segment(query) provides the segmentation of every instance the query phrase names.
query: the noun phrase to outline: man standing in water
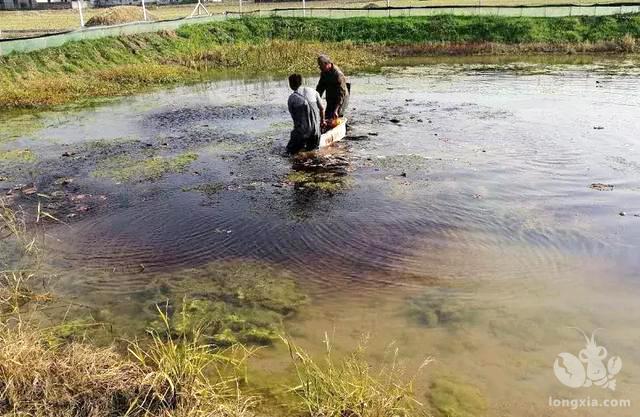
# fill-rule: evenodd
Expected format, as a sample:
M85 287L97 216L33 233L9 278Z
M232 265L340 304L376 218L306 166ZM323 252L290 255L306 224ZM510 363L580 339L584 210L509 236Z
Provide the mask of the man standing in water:
M326 55L320 55L318 58L318 65L321 72L319 81L316 90L322 96L326 91L326 99L327 103L326 112L327 119L334 119L343 116L348 105L349 97L349 90L345 75L338 67L333 64L330 58Z
M299 74L293 74L289 76L289 84L293 92L289 97L288 102L288 108L294 123L294 128L291 132L290 142L287 145L287 153L294 154L302 150L309 151L318 148L321 132L321 123L324 119L325 115L325 107L319 94L311 88L307 87L302 87L302 76Z

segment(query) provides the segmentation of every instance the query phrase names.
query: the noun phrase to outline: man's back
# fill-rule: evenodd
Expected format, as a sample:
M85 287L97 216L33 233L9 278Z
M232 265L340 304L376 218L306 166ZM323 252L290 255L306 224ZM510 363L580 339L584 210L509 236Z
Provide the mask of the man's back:
M294 123L294 131L298 134L304 137L309 137L315 135L320 136L320 108L322 104L321 100L317 92L311 88L307 87L300 87L289 96L288 107Z
M343 72L337 66L333 65L330 70L321 73L319 82L316 89L320 95L326 92L327 108L327 117L342 115L348 104L349 94L346 78ZM333 114L337 108L339 114Z

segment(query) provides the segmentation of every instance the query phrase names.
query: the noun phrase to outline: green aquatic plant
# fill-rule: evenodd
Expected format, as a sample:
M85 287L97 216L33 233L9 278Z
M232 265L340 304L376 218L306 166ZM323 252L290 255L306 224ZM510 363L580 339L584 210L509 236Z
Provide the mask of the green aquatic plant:
M169 157L153 156L147 159L137 159L124 155L116 156L100 162L92 174L94 177L110 178L116 181L123 182L153 181L161 179L164 176L171 173L183 173L199 156L195 153L186 153L173 157Z
M215 345L220 347L224 347L240 343L262 345L270 345L277 336L282 316L276 312L264 309L248 307L237 307L223 301L216 301L199 299L185 300L181 304L179 312L173 315L170 321L172 331L178 334L194 334L196 328Z
M257 398L243 394L241 387L246 379L246 362L253 351L237 344L225 349L219 349L203 340L198 328L178 336L171 331L168 316L159 310L164 331L151 331L150 338L127 343L127 352L120 351L112 342L106 347L99 347L84 339L85 330L98 324L80 319L69 319L58 325L43 325L42 321L34 319L36 313L45 313L33 305L46 300L44 296L34 292L29 284L36 278L40 278L36 257L32 271L0 272L0 415L64 416L144 416L157 415L179 417L207 416L224 417L252 417ZM0 199L0 238L14 240L26 257L40 255L39 240L32 237L23 216L6 207ZM37 221L44 215L38 211Z
M296 372L299 384L291 388L298 396L305 415L312 417L322 416L327 417L388 417L421 415L421 405L413 396L413 384L418 374L431 360L427 359L419 367L415 374L407 378L398 361L398 352L395 348L388 360L375 366L367 361L365 355L365 345L363 341L358 348L341 359L337 359L325 334L326 351L322 360L316 361L306 352L288 339L283 339L289 350Z
M431 384L428 395L430 403L437 417L481 417L487 414L487 403L485 398L477 387L469 384L463 383L452 377L445 376L435 378Z
M349 187L351 183L349 179L342 174L329 171L318 171L314 172L306 171L291 171L286 177L286 181L298 188L306 188L306 189L322 191L329 193L334 193L345 189Z
M297 312L307 299L287 271L260 262L213 262L201 268L192 268L174 272L169 276L157 276L157 286L164 289L163 293L174 310L169 321L171 329L175 334L192 334L196 328L213 344L220 346L227 346L237 343L260 345L271 345L281 330L283 321ZM151 324L152 328L157 328L160 323L156 321Z

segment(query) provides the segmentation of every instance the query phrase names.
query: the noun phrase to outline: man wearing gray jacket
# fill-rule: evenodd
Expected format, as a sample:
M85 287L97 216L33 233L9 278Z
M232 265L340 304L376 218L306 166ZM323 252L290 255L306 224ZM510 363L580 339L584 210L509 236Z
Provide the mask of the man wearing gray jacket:
M325 111L325 107L320 96L316 90L308 87L302 87L302 76L299 74L293 74L289 76L289 84L293 92L289 97L288 102L288 108L294 123L294 128L291 132L290 142L287 145L287 153L294 154L302 150L309 151L318 148L321 132L321 123L324 119Z

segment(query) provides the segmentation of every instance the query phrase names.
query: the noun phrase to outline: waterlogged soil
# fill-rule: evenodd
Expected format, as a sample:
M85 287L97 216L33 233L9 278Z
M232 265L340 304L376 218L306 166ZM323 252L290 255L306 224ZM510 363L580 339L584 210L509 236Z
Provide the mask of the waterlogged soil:
M640 402L639 308L640 236L640 74L634 62L591 62L587 65L528 63L413 62L383 69L379 74L354 76L349 138L335 147L292 159L284 154L290 123L286 107L286 80L222 81L127 98L88 109L14 116L3 121L0 155L0 188L9 204L31 210L38 205L60 221L48 223L47 267L59 276L50 284L61 301L61 315L71 311L83 323L101 323L117 336L131 335L157 325L157 306L169 312L171 332L186 333L199 323L184 321L179 313L186 310L197 322L207 322L207 335L221 344L239 341L266 346L254 361L255 371L276 382L291 377L288 356L276 336L285 331L304 347L319 353L326 333L339 353L354 348L364 332L370 334L369 351L374 363L393 342L409 370L430 355L436 360L416 380L417 398L436 416L636 416ZM554 362L562 351L577 356L588 342L573 326L590 336L596 328L595 344L606 348L607 357L593 359L605 365L611 356L622 358L622 370L607 369L607 380L616 380L616 390L603 388L585 374L582 388L564 386L554 372ZM631 400L631 407L561 407L556 400ZM579 361L568 372L580 374L587 364Z

